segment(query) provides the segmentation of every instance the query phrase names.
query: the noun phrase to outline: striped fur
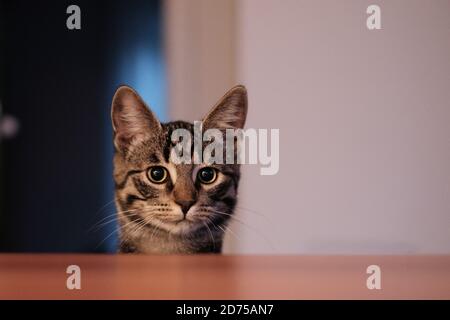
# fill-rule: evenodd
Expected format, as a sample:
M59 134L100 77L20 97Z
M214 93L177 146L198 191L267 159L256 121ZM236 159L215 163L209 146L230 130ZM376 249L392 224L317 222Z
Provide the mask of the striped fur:
M192 253L221 252L224 232L236 205L240 171L239 164L211 164L218 174L216 181L211 184L202 184L195 174L204 165L184 164L177 165L170 161L170 152L173 145L170 138L172 131L178 128L188 129L193 135L193 124L182 121L161 124L133 89L123 86L118 89L113 99L112 112L115 151L114 162L115 195L120 232L120 253ZM203 120L204 127L222 129L231 128L242 128L247 114L247 95L244 86L237 86L229 91ZM154 183L149 179L148 170L154 166L161 166L167 169L168 177L166 181L160 184ZM189 203L190 209L184 215L180 204Z

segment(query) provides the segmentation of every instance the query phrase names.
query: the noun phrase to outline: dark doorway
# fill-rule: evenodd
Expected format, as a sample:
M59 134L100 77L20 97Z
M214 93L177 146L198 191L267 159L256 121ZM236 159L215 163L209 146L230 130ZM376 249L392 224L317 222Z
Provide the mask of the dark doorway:
M133 63L133 56L127 57L135 44L149 41L155 54L150 59L157 59L158 70L142 70L159 74L162 83L159 92L164 84L160 21L160 1L76 1L81 10L81 30L68 30L66 25L68 1L45 1L33 2L20 0L0 1L1 11L0 40L0 98L3 106L1 113L17 120L19 127L16 136L1 139L1 172L0 251L58 252L106 252L115 250L115 223L110 219L105 219L106 224L101 228L89 229L97 222L114 213L111 158L112 150L110 116L110 101L116 87L124 82L133 85L133 79L120 71L127 68L127 61ZM139 35L127 38L126 34Z

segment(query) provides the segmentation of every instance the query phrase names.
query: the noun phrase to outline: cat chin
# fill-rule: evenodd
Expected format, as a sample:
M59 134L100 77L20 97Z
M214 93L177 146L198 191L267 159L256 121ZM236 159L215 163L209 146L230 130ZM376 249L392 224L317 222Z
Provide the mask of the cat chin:
M170 234L175 235L187 235L199 229L203 226L200 222L186 219L183 220L174 222L172 221L162 221L158 224L158 228Z

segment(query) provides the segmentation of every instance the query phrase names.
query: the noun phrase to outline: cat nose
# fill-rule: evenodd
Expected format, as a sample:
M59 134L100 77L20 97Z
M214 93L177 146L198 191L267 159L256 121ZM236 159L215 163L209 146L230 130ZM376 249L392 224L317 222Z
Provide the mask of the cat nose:
M190 208L195 202L194 200L179 200L175 201L180 207L184 215L186 215Z

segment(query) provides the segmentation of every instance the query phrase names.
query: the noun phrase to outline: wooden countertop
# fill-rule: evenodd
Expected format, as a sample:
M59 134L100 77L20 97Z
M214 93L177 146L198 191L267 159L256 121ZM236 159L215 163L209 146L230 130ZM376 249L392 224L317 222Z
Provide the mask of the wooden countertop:
M0 299L382 299L450 299L450 256L216 256L212 255L180 256L111 255L67 254L0 254ZM65 271L69 265L78 265L81 270L81 290L67 290L66 281L69 276ZM366 270L369 265L378 265L381 269L381 290L368 290L366 284L368 276Z

